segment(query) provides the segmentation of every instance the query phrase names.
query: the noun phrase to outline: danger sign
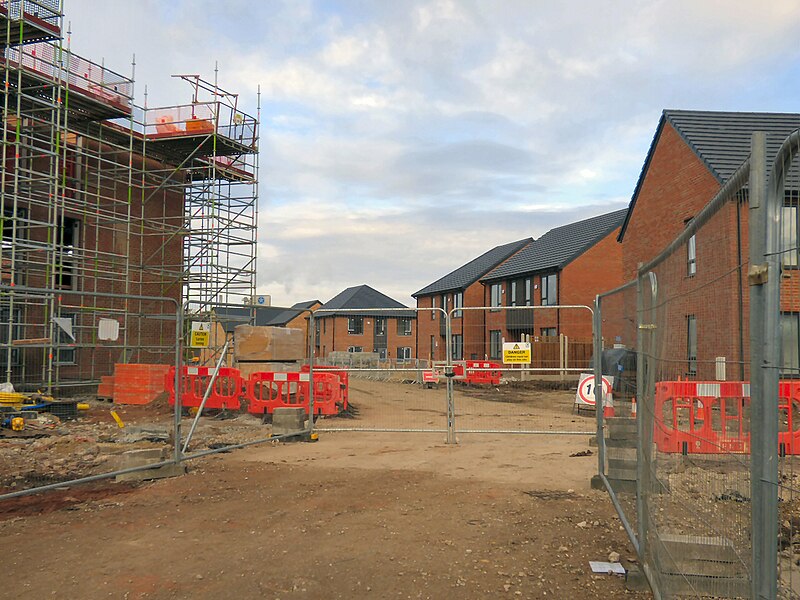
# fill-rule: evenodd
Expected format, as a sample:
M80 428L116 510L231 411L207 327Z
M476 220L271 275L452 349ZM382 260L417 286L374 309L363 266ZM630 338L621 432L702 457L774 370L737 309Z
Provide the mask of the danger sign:
M503 364L527 364L531 363L531 344L528 342L510 342L506 343L503 343Z
M576 395L576 404L595 406L595 379L593 374L582 373L580 379ZM604 406L613 406L612 390L614 377L610 376L603 376L601 380L602 385L603 403Z
M210 323L202 322L192 322L191 327L190 346L196 348L205 348L209 347L210 339Z

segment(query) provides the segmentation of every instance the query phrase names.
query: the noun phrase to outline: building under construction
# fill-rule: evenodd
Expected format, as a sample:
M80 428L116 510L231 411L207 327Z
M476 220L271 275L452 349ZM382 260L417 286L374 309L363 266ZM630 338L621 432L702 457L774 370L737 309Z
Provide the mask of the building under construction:
M240 109L238 97L195 75L180 75L186 82L187 104L154 108L134 105L134 79L71 52L70 43L62 36L63 6L61 0L0 0L3 138L0 180L0 227L2 231L0 298L0 378L20 389L52 390L94 384L119 363L173 363L190 329L181 322L208 322L219 305L240 305L255 292L258 179L258 119Z

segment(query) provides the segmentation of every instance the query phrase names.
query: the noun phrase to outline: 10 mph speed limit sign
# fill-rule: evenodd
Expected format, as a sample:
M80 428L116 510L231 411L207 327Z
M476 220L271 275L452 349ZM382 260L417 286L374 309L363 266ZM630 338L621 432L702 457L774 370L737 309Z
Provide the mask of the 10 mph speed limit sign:
M595 406L595 379L593 374L584 373L580 375L580 380L576 396L576 404ZM603 401L604 406L613 406L612 393L612 389L614 378L610 376L603 376L601 380L602 387Z

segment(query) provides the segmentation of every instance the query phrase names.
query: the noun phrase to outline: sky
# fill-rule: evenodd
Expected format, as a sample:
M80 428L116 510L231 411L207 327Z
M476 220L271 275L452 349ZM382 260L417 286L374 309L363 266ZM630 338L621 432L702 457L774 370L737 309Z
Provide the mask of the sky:
M347 287L366 284L410 306L411 294L495 246L528 237L536 238L552 228L627 206L663 109L799 112L800 97L800 4L793 0L563 0L555 3L543 0L316 0L170 0L64 0L65 24L69 24L72 51L135 79L135 103L151 106L183 104L191 101L191 88L170 74L200 74L224 88L240 94L240 105L253 115L261 108L257 293L271 294L274 306L314 299L325 302Z

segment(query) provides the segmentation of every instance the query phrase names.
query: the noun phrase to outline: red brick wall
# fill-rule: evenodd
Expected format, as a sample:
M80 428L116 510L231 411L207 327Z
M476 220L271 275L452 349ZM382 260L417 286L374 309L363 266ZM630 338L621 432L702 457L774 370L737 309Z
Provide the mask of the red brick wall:
M658 359L658 380L691 376L700 379L714 379L714 357L724 356L728 362L727 379L736 379L747 375L748 336L747 331L749 306L745 276L738 267L738 252L747 261L747 205L732 200L696 234L697 271L695 275L688 274L686 247L680 248L655 270L658 292L653 309L645 312L644 319L656 328L645 332L649 349ZM706 167L667 122L657 142L622 243L625 280L635 277L637 265L654 257L685 229L687 220L697 215L719 189L719 184ZM696 376L689 373L687 338L687 315L697 318L698 366ZM625 312L631 316L636 315L632 295ZM739 297L740 278L742 278L743 299ZM644 297L651 303L649 293ZM743 342L744 354L739 349Z
M375 316L363 316L363 333L359 335L348 334L348 316L324 316L319 315L320 327L319 343L316 352L316 357L323 358L331 352L346 352L349 347L361 347L363 352L374 352L374 334ZM416 358L416 340L417 318L411 317L411 335L398 335L398 317L386 317L387 337L387 358L396 358L397 347L411 347L411 358Z
M618 228L566 266L560 274L559 287L559 303L566 305L585 305L593 308L596 295L619 286L623 284L622 261L622 246L617 242ZM561 309L559 317L559 332L573 339L589 340L592 336L592 317L590 312L584 309Z
M79 240L72 261L74 285L57 298L62 314L76 314L76 341L89 347L75 349L75 364L58 366L57 378L63 380L95 380L112 373L114 364L123 360L121 347L125 338L130 362L170 363L174 360L175 320L154 317L175 314L175 306L167 302L143 302L81 295L81 291L102 293L164 296L180 300L182 289L180 282L172 283L180 276L183 266L183 238L174 234L182 228L184 211L183 188L178 180L153 195L153 182L143 190L135 179L129 196L128 182L120 176L121 170L109 162L97 163L96 148L87 144L81 152L68 150L63 174L66 185L62 190L63 216L78 220ZM35 287L49 287L53 281L44 262L44 252L17 255L18 283ZM48 360L46 349L20 349L23 365L14 367L13 379L34 384L42 380ZM19 336L27 339L49 337L49 320L41 303L29 306L25 319L29 324ZM120 340L116 342L96 341L97 321L102 317L120 321ZM23 201L19 206L27 211L30 219L46 223L51 220L48 207ZM34 225L25 233L28 240L44 243L54 234L51 227ZM31 168L45 172L49 169L49 161L36 160ZM127 161L127 155L118 152L117 159Z
M647 261L656 255L684 229L686 220L696 215L708 201L719 190L719 184L702 161L693 152L669 123L665 123L658 140L622 242L623 254L623 274L626 281L634 278L638 263Z

